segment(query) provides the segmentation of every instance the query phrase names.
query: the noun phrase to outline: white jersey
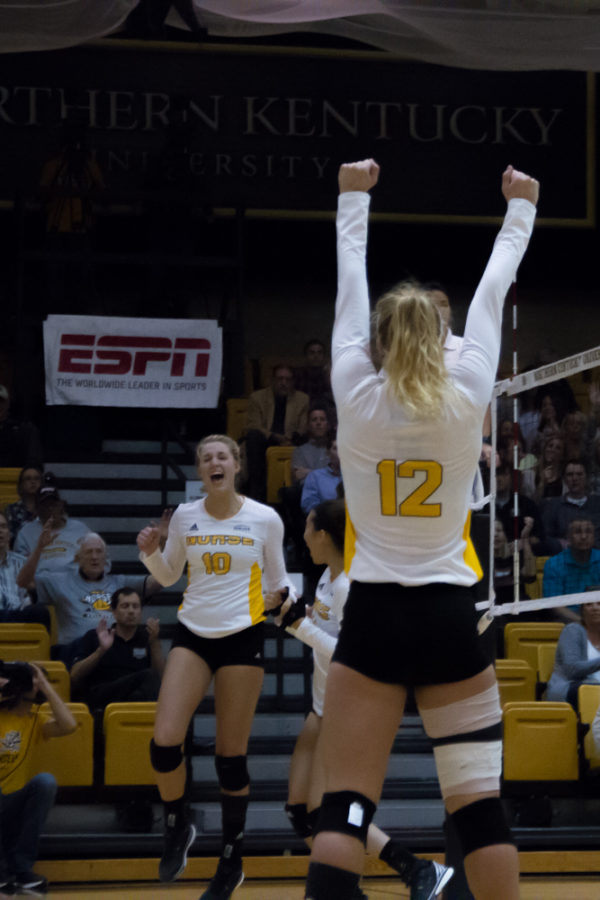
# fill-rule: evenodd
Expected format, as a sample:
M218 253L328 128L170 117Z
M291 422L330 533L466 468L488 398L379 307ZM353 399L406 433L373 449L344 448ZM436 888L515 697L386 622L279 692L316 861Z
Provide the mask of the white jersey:
M322 717L326 680L330 662L336 645L342 622L344 608L350 585L349 579L343 571L332 582L330 570L328 567L319 580L311 617L305 617L296 629L289 627L287 631L313 648L314 666L312 688L313 710Z
M157 550L152 555L139 554L142 562L164 587L179 580L187 561L188 567L188 583L177 617L190 631L207 638L217 638L238 632L264 620L263 577L266 590L270 592L287 586L295 597L285 569L282 546L284 530L282 521L274 510L249 498L243 498L243 505L235 515L223 520L214 518L205 510L205 499L179 505L170 521L167 541L163 551Z
M369 195L361 191L340 194L337 222L338 234L338 291L332 353L332 384L338 412L338 443L348 511L356 532L356 546L349 577L365 582L392 582L408 585L442 582L471 586L479 577L479 567L468 537L468 517L470 497L481 448L481 431L485 411L490 399L499 355L503 301L525 250L533 226L535 207L524 199L512 199L489 262L471 304L459 357L452 361L451 380L457 390L438 421L412 420L388 391L384 372L377 373L369 355L369 303L365 261Z

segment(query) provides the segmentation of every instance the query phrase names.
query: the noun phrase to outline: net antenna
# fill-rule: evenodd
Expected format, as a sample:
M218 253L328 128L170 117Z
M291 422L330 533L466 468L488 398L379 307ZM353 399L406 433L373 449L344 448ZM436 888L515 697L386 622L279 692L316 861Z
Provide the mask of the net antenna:
M518 480L518 453L517 449L518 421L518 394L600 366L600 345L538 368L518 374L515 337L516 325L516 290L513 284L513 374L508 378L497 382L494 388L491 407L492 445L493 449L490 476L490 571L488 600L476 603L477 609L487 610L491 616L520 613L600 601L600 590L596 586L583 592L536 599L521 599L519 591L520 573L520 562L518 544L518 481L514 485L514 513L515 543L513 555L514 590L512 603L496 604L493 586L494 557L493 540L495 517L496 478L494 461L497 436L497 418L496 399L503 394L513 398L514 467Z

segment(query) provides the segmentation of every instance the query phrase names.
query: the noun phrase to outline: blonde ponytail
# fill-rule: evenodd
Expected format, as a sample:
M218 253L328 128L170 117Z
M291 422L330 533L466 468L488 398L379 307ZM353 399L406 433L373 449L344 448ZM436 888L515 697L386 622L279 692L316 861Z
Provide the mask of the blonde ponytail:
M443 326L438 309L426 291L416 282L406 281L399 284L380 298L376 305L375 314L376 335L383 355L383 367L392 396L403 406L413 419L431 419L440 415L451 388L444 362L442 340Z

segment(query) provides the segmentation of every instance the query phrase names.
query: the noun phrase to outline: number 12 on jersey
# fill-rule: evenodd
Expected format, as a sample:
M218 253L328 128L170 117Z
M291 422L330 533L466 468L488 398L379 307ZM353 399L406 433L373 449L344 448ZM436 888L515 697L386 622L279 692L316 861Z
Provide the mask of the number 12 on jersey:
M429 460L409 460L399 463L395 460L386 459L379 462L376 469L379 476L379 487L381 514L387 516L440 517L442 508L441 503L426 502L442 483L442 466L437 462ZM417 473L424 473L425 478L398 506L397 489L397 478L414 478Z

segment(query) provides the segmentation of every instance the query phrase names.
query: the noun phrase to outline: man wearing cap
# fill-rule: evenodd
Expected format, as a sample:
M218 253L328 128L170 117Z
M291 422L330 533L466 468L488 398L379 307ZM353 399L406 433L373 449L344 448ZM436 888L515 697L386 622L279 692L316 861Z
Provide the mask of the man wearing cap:
M17 534L14 546L16 552L29 558L21 573L30 573L30 578L23 586L33 588L33 573L52 572L63 570L73 565L82 540L90 529L81 521L69 518L65 509L65 504L55 486L46 484L42 486L38 492L36 503L38 517L33 521L24 524Z
M10 467L41 466L43 461L41 444L38 430L31 422L21 422L10 416L10 395L6 385L0 385L0 467Z

